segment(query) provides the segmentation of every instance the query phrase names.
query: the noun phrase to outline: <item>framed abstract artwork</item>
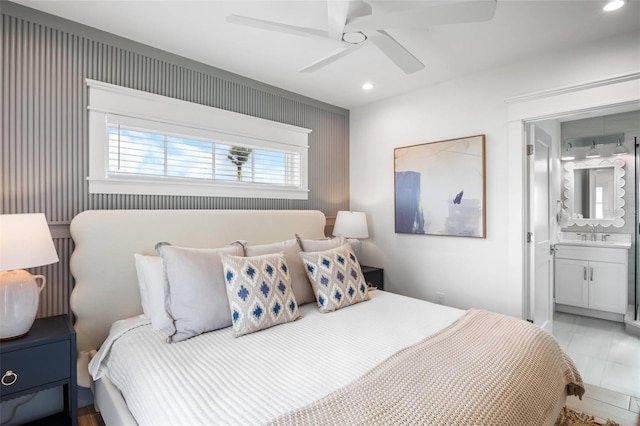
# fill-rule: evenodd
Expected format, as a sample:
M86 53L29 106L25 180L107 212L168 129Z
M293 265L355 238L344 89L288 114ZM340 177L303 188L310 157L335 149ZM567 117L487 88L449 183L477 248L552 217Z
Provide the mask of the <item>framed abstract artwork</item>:
M485 134L467 137L397 148L394 150L395 194L395 233L456 236L485 238L486 229L485 206Z

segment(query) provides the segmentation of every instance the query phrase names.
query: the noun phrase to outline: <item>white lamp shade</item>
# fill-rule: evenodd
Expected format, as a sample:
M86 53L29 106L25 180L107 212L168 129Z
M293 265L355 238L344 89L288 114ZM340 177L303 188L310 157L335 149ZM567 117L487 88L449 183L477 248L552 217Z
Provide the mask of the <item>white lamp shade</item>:
M346 238L368 238L369 236L366 216L364 212L338 211L333 230L333 236L342 236Z
M49 228L44 214L16 214L0 215L0 271L6 271L33 267L51 264L59 260L54 246Z

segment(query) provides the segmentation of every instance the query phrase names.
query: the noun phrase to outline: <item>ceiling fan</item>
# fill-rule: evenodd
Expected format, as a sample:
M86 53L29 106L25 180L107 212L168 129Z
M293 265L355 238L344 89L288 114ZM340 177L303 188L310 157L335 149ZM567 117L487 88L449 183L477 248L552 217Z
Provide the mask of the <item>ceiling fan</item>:
M493 18L496 7L496 0L467 0L442 3L383 14L372 14L372 6L363 0L327 0L328 22L327 30L323 30L258 19L246 16L232 15L226 17L227 22L268 30L293 34L301 36L335 40L341 43L340 48L327 56L299 70L301 72L314 72L352 53L370 42L378 48L406 74L410 74L422 69L426 66L405 48L386 31L392 29L425 28L441 25L486 21Z

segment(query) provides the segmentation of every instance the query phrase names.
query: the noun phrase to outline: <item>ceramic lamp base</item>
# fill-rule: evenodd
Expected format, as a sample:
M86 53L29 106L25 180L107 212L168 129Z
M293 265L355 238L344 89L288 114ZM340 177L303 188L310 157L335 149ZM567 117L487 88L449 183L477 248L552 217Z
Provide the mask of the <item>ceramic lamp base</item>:
M35 276L24 270L11 270L13 271L0 272L0 340L5 340L17 338L27 334L35 319L37 313L39 301L39 294L44 287L46 281L43 275L38 275Z
M351 246L353 250L355 255L359 262L362 262L362 244L360 240L359 239L351 238L347 238L347 241Z

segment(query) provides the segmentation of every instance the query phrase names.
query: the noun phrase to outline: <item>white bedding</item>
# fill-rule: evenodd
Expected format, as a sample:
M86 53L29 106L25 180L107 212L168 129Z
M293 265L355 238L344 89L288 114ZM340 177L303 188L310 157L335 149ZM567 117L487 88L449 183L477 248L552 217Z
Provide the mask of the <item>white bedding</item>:
M95 380L106 374L121 392L139 425L260 424L268 422L285 413L313 402L348 384L402 348L412 345L453 323L464 311L380 291L373 291L370 300L327 314L320 313L314 303L300 306L301 319L238 338L233 337L231 328L210 332L179 343L166 344L163 335L152 330L148 320L139 318L124 320L113 325L112 332L90 364L90 371Z

